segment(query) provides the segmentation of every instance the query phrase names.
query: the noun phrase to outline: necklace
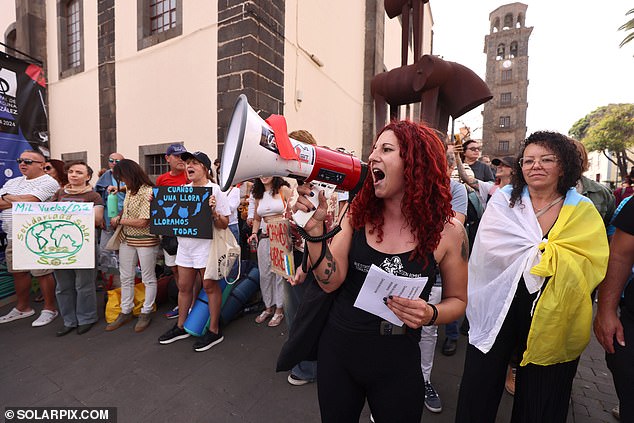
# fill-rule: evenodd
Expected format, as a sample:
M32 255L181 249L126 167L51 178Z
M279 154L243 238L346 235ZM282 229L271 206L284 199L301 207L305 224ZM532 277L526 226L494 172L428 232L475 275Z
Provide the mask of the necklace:
M544 214L551 208L558 203L563 200L564 196L560 196L545 206L541 208L537 209L533 207L535 214L536 217L538 218L542 215Z

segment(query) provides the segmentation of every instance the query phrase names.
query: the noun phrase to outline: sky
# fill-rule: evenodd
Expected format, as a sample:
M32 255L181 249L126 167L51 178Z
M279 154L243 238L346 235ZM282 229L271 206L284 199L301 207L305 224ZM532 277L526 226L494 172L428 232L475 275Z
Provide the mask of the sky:
M612 0L599 2L564 0L523 1L527 5L525 26L534 28L529 40L527 135L538 130L553 130L566 134L575 122L599 107L612 103L634 103L634 40L620 49L619 45L626 35L625 31L617 31L619 27L634 16L625 14L634 7L634 0ZM485 80L486 55L483 51L485 35L490 32L489 14L498 7L512 2L489 0L429 0L434 21L434 54L468 67ZM472 137L481 138L482 106L456 119L456 129L464 123L472 129Z

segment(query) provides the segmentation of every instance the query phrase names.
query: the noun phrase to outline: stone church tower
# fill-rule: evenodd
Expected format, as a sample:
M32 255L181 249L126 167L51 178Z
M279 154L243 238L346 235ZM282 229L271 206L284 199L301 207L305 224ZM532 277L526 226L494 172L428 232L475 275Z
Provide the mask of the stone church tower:
M528 76L528 43L533 27L525 27L527 5L517 2L501 6L490 13L490 33L485 36L484 54L487 53L486 81L494 98L484 105L483 120L483 154L491 157L511 155L517 155L521 143L526 137L526 123Z

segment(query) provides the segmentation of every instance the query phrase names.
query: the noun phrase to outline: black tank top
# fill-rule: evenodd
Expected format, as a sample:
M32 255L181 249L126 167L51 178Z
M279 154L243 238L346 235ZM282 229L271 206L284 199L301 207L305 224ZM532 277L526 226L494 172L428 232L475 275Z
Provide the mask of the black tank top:
M437 266L433 253L429 253L427 266L423 267L423 261L410 261L411 251L399 254L388 254L377 251L368 245L364 229L353 231L351 248L349 254L349 262L347 275L336 298L330 313L329 323L343 330L360 333L379 334L381 318L358 308L354 307L354 303L357 297L372 264L376 265L386 272L399 276L412 278L419 277L429 277L420 298L427 300L436 278ZM414 332L421 333L420 330Z

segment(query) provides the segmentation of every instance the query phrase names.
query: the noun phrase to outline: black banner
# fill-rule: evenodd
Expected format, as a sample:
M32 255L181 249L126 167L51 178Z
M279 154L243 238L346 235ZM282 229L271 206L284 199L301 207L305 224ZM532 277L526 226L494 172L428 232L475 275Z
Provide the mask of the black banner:
M150 232L154 234L186 237L211 239L213 222L209 199L212 188L206 187L178 186L171 187L153 187L153 199L151 205L151 213Z
M0 186L4 185L7 180L20 175L16 160L24 150L34 150L39 151L48 156L49 150L46 102L46 82L43 70L40 66L18 59L0 51Z

